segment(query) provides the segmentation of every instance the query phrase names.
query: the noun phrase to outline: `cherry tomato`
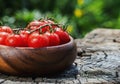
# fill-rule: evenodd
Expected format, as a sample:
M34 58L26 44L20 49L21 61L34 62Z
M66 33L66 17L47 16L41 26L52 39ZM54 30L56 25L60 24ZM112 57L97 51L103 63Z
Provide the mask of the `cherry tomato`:
M44 47L48 46L49 45L49 41L48 37L43 34L34 33L30 35L28 39L28 46L31 47L37 48Z
M13 33L13 30L8 26L0 26L0 32L2 32Z
M50 26L48 26L50 24L46 20L41 21L42 24L40 26L44 26L43 28L41 28L42 33L45 33L45 32L50 30ZM45 25L47 25L45 26Z
M17 34L13 34L11 35L10 35L7 37L5 42L7 46L20 47L23 45L21 36Z
M44 33L51 30L50 29L50 28L54 28L53 29L59 26L53 25L54 23L55 25L54 21L50 20L44 20L43 23L43 25L47 25L45 24L49 25L42 28L42 32ZM51 26L52 27L49 26L50 24Z
M21 30L20 33L21 39L22 37L23 45L21 46L26 47L28 46L28 43L29 31Z
M6 32L0 32L0 44L5 45L5 41L6 39L10 34Z
M69 34L65 31L64 31L60 28L56 28L56 29L55 33L59 36L60 40L60 44L64 44L70 41L70 39Z
M54 21L51 20L36 20L29 23L27 27L29 29L32 30L40 28L41 26L45 26L41 28L41 31L44 33L45 33L46 31L50 31L50 27L49 24L54 24ZM54 25L51 25L52 28L56 28L57 26ZM45 25L46 25L46 26Z
M60 44L60 40L58 35L55 33L46 32L45 35L47 35L49 39L49 46L55 46Z
M27 27L28 28L30 28L32 30L40 27L43 23L37 20L30 22Z

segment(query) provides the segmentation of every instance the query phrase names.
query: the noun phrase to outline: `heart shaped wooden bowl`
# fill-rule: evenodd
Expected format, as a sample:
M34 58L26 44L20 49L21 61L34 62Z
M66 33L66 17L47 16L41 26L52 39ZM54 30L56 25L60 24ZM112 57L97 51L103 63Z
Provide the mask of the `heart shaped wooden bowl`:
M0 46L0 73L9 74L9 75L26 76L40 76L44 75L55 74L60 72L72 65L76 57L76 46L72 37L69 38L72 39L68 43L56 46L48 47L38 48L22 47L12 47L1 45Z

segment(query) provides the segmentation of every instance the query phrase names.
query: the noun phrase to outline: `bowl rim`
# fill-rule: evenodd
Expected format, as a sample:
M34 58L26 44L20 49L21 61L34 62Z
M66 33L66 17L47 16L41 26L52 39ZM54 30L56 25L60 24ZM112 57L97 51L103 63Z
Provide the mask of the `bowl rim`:
M15 47L4 45L0 45L1 48L1 46L4 47L12 48L21 49L32 49L30 50L35 49L46 49L44 48L48 49L55 48L64 47L73 43L74 41L73 37L69 35L70 39L70 41L64 44L62 44L55 46L48 46L39 48L27 47Z

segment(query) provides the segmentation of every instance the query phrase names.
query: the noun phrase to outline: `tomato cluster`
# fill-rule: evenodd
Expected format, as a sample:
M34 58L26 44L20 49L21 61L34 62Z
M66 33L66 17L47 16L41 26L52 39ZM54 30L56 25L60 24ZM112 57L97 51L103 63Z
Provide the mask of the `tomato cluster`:
M4 45L16 47L32 47L37 48L49 46L54 46L64 44L70 41L70 37L68 33L61 28L63 27L59 24L57 24L53 21L48 19L47 20L43 19L45 20L36 20L29 23L26 28L17 30L18 31L15 31L11 28L8 26L0 26L0 45Z

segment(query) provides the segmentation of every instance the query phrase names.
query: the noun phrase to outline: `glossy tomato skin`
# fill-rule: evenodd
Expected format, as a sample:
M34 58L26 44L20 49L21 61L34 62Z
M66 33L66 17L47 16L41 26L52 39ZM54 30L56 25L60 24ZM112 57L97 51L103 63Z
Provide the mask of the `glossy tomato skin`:
M32 30L33 30L40 27L42 24L43 26L43 23L37 20L30 22L27 27L28 28Z
M50 31L51 28L53 29L57 28L59 26L55 25L55 22L51 20L44 20L43 23L43 25L47 25L45 24L51 25L51 27L49 26L46 26L42 28L42 32L44 33L48 31Z
M64 31L60 28L56 28L56 29L55 33L59 36L60 40L60 44L64 44L70 41L70 37L68 33L65 31Z
M21 30L20 33L21 39L22 37L23 45L21 46L26 47L28 46L28 43L29 31Z
M34 33L30 35L28 39L28 46L31 47L38 48L45 47L49 45L49 41L48 37L43 34Z
M6 32L12 34L13 32L13 30L8 26L0 26L0 32Z
M42 28L42 32L45 33L46 31L50 31L50 26L49 25L51 25L51 28L55 28L56 26L50 24L54 24L54 21L50 20L43 20L43 25L49 24L47 25L49 26L46 26Z
M6 32L0 32L0 43L1 45L5 45L5 41L6 39L10 34Z
M30 30L34 30L40 28L42 26L45 26L41 28L41 31L42 33L45 33L45 32L50 30L50 27L49 24L54 24L54 21L51 20L36 20L29 23L28 25L27 28L29 28ZM51 25L52 28L56 28L57 26L54 25ZM45 25L46 25L46 26Z
M49 46L55 46L60 44L60 40L58 35L55 33L46 32L45 35L48 36L49 40Z
M13 35L9 35L6 40L5 42L7 46L20 47L23 45L21 36L16 34L11 34Z

